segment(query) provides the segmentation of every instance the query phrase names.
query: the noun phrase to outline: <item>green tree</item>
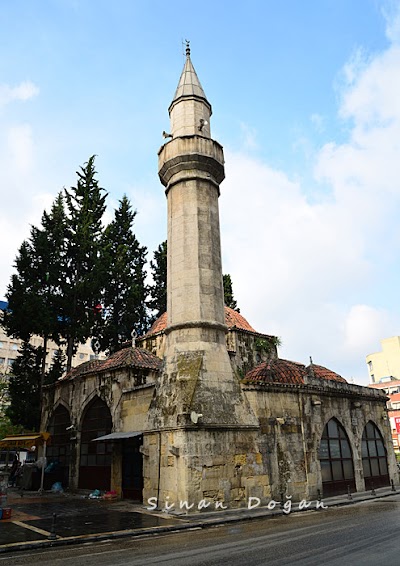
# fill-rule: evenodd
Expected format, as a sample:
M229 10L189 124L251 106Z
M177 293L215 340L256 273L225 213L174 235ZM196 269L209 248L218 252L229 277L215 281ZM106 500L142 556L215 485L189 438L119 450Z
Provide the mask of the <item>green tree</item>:
M27 240L22 243L19 249L14 265L17 273L12 275L10 284L7 289L6 298L8 302L8 307L4 312L3 324L5 331L10 335L28 341L36 326L36 314L39 301L37 296L38 288L38 281L33 275L31 268L34 260L34 253L29 241Z
M63 279L65 263L66 220L62 195L60 193L53 203L50 213L44 212L42 216L40 228L32 226L29 239L23 242L15 261L16 272L12 277L7 291L8 309L4 314L4 326L8 334L26 341L34 334L41 336L43 340L43 357L41 365L43 377L45 370L45 359L47 348L47 342L50 337L59 343L61 330L58 310L60 298L60 283Z
M7 405L8 401L8 378L5 374L0 374L0 422L4 415L4 411Z
M102 218L105 211L105 200L107 195L104 189L99 186L94 165L95 156L92 156L77 173L78 177L76 187L71 187L70 191L66 190L65 195L68 214L66 256L67 256L66 273L62 288L62 308L61 318L63 325L63 332L67 342L67 372L71 367L72 358L78 344L85 341L91 336L96 320L95 306L99 303L102 292L102 283L104 276L101 260L102 228Z
M150 299L148 303L149 308L154 312L153 321L167 310L167 240L163 241L154 253L154 260L150 261L151 274L153 279L153 284L150 288Z
M41 366L43 351L42 347L36 348L24 341L19 351L19 355L16 359L12 368L12 372L9 377L8 392L10 405L6 408L5 413L13 425L22 427L27 430L38 431L40 424L40 391L42 375Z
M102 349L106 349L111 353L119 349L124 342L131 339L131 333L134 328L139 336L148 328L148 315L146 301L148 290L145 284L146 273L144 268L146 260L147 249L140 245L133 231L133 226L137 211L133 211L127 196L123 196L115 213L114 219L105 230L103 240L103 254L102 261L105 271L103 301L103 325L98 332Z
M0 439L4 438L6 436L14 434L20 434L24 432L24 427L20 425L13 425L8 417L4 415L3 414L0 418Z
M65 355L62 350L58 349L55 354L53 358L52 363L48 372L46 373L44 383L46 384L50 384L54 383L64 374L66 365L66 359Z
M231 277L229 274L227 274L223 275L224 301L224 302L227 307L229 307L238 312L241 310L237 307L237 303L233 295L232 282Z

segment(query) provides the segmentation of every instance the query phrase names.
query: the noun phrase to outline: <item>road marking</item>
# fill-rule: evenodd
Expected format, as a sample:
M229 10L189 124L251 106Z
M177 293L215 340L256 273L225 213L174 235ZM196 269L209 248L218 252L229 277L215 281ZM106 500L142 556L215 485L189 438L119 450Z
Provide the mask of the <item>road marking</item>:
M39 534L41 534L47 537L48 536L50 535L50 532L43 530L32 525L29 525L21 521L12 521L12 523L22 527L33 531Z

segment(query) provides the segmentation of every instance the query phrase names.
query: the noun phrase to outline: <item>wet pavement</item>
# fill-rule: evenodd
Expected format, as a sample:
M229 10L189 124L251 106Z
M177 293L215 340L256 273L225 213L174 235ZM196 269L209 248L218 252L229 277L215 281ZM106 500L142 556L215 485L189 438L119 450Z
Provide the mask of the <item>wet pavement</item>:
M0 520L0 552L37 548L62 544L69 544L127 536L134 536L202 527L258 518L282 515L283 511L278 502L274 508L264 506L251 509L231 509L214 511L206 510L196 514L174 513L146 510L145 506L126 500L107 501L99 499L89 499L83 495L71 494L58 495L46 491L42 496L36 492L22 492L15 489L10 489L8 495L7 507L11 508L11 519ZM385 498L400 501L400 488L378 488L375 493L365 492L328 498L323 500L324 507L350 505L357 502ZM291 512L304 510L298 504L294 503ZM309 511L315 510L318 504L310 501Z
M24 493L23 497L15 490L9 490L7 506L11 508L11 519L0 520L0 551L8 549L12 546L35 541L48 541L74 537L82 538L82 536L89 535L129 532L136 529L145 530L172 526L180 521L169 516L163 516L147 513L141 506L125 501L114 501L92 500L82 496L68 495L56 495L49 493L42 495L35 493Z

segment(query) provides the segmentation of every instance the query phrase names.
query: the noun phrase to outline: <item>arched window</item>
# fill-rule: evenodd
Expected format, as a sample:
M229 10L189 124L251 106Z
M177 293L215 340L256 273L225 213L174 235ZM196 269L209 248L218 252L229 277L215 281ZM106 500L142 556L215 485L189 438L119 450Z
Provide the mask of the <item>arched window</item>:
M70 415L67 409L60 404L55 410L50 420L48 430L51 436L49 445L46 453L48 465L53 467L54 473L57 474L57 481L61 481L64 488L68 486L70 458L71 440L71 431L67 430L71 424ZM52 480L56 481L52 475Z
M112 428L112 419L110 411L106 403L96 396L88 407L83 418L81 430L80 460L79 477L79 488L84 489L91 489L110 490L112 444L104 442L91 442L96 438L110 433Z
M323 496L343 494L347 492L349 487L351 491L355 491L354 469L351 446L345 430L339 422L333 418L326 424L321 438L319 450L319 457L321 468Z
M366 489L372 489L372 487L382 487L390 484L388 471L386 450L383 439L376 425L370 420L364 428L362 439L362 454L363 470Z

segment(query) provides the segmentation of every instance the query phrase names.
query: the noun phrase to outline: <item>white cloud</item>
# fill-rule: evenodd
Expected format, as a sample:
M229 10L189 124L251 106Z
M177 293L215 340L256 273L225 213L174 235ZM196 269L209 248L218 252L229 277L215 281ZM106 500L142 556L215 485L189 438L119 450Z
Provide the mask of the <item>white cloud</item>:
M258 149L259 145L257 141L257 133L256 129L251 127L247 124L243 122L240 122L240 128L243 140L243 149L249 151Z
M46 182L38 172L36 167L34 135L30 124L6 125L0 132L0 178L1 196L0 219L0 240L2 244L2 253L0 257L0 299L3 298L13 270L13 264L19 247L24 239L28 238L30 231L30 225L39 225L43 209L49 207L54 198L46 189Z
M305 195L306 188L288 178L284 172L275 171L265 163L241 153L226 152L227 179L221 189L221 220L223 231L224 272L231 273L236 297L244 315L258 331L281 335L283 342L282 355L306 363L310 354L316 362L329 367L358 382L368 382L364 356L379 347L379 340L399 332L399 305L381 306L388 298L377 293L373 283L380 278L395 276L386 259L400 253L390 248L400 241L400 229L397 220L400 210L400 48L395 42L383 53L366 57L360 50L344 68L346 78L337 119L345 120L349 130L347 142L340 144L330 140L314 156L315 178L331 190L329 194L323 193L318 203L309 203ZM388 26L390 39L400 31L394 19L392 27Z
M15 100L25 101L30 99L39 94L39 88L35 84L30 81L25 81L14 87L12 87L6 84L0 85L0 108L5 106Z
M394 44L399 43L400 41L400 11L398 6L398 2L392 0L391 3L387 3L384 9L383 8L383 13L386 18L386 34L389 40Z
M318 133L320 133L324 131L324 123L325 121L323 116L317 113L313 113L310 118L311 122L315 128Z
M32 130L29 124L22 125L14 126L9 129L7 142L11 163L8 165L20 174L26 172L31 169L33 162L33 147Z
M379 343L382 338L391 335L390 329L395 327L389 313L383 309L379 309L366 305L353 305L345 318L344 333L344 347L348 354L353 355L357 355L364 358L368 354L376 350Z
M166 209L167 207L165 194L162 188L157 184L154 191L154 187L139 186L132 186L127 192L128 197L134 205L134 207L137 211L134 224L134 230L140 243L145 244L148 248L148 260L152 259L153 253L158 247L167 237L166 216L167 218Z

